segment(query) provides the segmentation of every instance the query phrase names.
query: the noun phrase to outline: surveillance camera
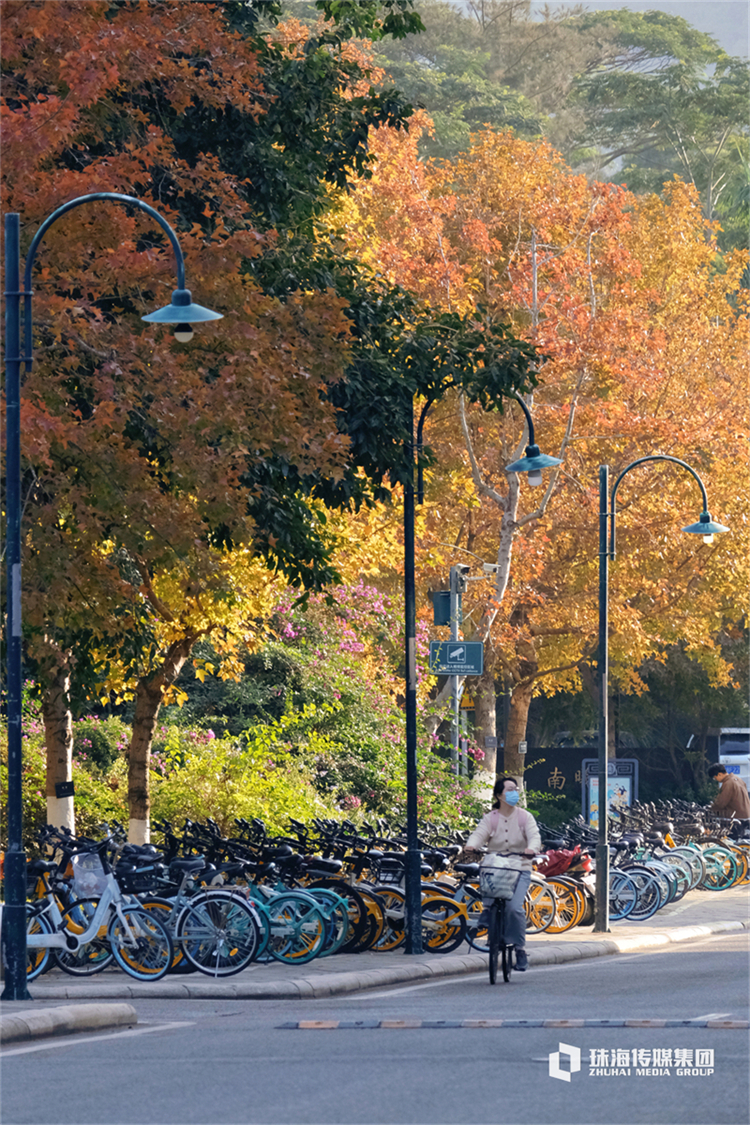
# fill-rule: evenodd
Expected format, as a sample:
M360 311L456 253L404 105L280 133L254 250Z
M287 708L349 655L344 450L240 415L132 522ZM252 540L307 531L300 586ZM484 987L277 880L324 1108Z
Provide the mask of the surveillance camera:
M497 573L498 569L498 565L489 563L483 563L483 570L485 574L493 574Z
M462 564L458 563L460 564L456 564L456 570L462 573L466 573L470 570L470 566L467 564Z

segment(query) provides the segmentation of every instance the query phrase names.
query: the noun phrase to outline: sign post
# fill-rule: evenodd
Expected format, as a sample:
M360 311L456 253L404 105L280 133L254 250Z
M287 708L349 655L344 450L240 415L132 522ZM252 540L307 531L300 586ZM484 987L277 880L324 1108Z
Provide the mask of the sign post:
M432 641L430 645L430 655L429 664L431 673L452 676L481 675L483 671L483 642L442 642Z

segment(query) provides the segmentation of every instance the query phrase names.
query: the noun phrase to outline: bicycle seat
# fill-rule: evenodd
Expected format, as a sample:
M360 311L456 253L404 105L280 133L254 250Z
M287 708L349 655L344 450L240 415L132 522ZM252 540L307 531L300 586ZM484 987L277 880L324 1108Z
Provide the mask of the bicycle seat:
M343 864L341 860L333 859L327 859L315 856L305 857L305 863L308 873L312 874L317 873L336 874L341 871Z
M203 870L206 865L204 857L194 857L186 859L175 859L170 862L170 873L174 873L180 875L187 873L194 873Z
M26 868L27 875L37 876L43 873L50 873L57 870L58 866L55 862L38 859L28 862Z
M263 850L263 859L268 860L281 859L290 857L293 854L292 849L289 845L282 845L275 847L267 848Z
M467 863L463 864L454 864L454 870L471 876L475 876L479 873L480 865L476 863Z

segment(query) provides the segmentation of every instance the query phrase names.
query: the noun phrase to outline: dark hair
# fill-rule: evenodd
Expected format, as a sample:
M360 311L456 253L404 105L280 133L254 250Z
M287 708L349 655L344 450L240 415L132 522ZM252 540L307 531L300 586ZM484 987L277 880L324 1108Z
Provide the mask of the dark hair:
M723 774L727 772L725 766L721 764L713 764L708 770L708 776L711 778L715 778L719 774Z
M510 775L503 775L496 780L493 790L493 808L499 808L500 800L505 788L505 783L509 781L518 786L517 778Z

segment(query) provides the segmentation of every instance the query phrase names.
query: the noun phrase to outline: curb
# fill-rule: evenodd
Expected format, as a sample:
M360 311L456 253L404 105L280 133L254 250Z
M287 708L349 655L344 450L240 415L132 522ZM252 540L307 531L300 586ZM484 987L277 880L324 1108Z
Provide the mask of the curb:
M131 1004L124 1003L97 1003L53 1008L28 1010L21 1013L0 1016L0 1043L4 1044L89 1030L135 1025L138 1021L137 1013Z
M191 983L163 980L149 984L126 983L127 979L110 987L92 983L48 986L41 996L42 1000L71 1000L100 998L151 999L203 999L282 1000L320 999L392 985L482 972L486 972L486 957L482 954L474 952L459 956L435 956L413 963L360 971L320 972L309 976L282 981L224 983L203 977ZM530 966L552 965L664 946L720 934L750 929L750 921L726 921L671 929L632 937L609 937L596 941L538 944L532 940L527 947Z

